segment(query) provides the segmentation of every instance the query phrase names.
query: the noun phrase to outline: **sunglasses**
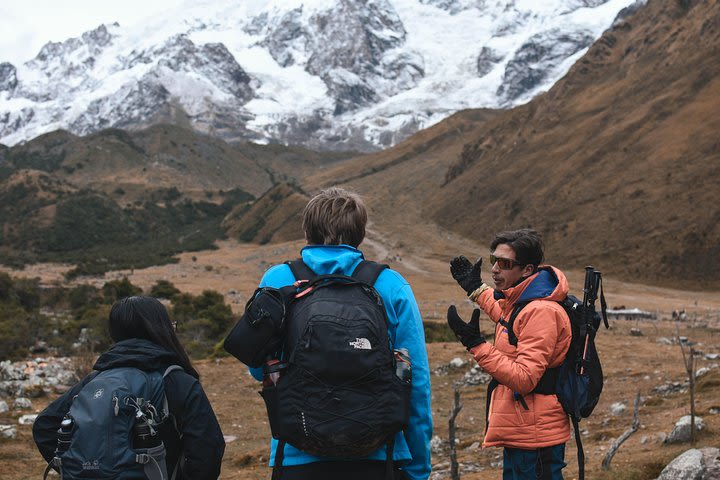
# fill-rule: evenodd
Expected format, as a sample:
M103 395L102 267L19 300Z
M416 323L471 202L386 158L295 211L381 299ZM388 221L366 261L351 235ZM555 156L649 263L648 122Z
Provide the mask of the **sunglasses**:
M510 270L517 266L525 266L525 264L520 263L514 260L500 257L497 257L491 253L490 257L490 261L491 267L497 263L499 268L502 270Z

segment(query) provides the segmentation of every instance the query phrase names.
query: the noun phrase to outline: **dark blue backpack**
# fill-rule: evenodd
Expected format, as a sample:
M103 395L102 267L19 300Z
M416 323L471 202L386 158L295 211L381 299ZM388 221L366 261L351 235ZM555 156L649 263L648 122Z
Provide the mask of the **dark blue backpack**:
M74 398L58 432L58 448L45 473L46 477L51 467L59 470L64 480L95 478L163 480L169 480L165 459L165 447L159 437L158 427L170 416L164 390L164 377L172 371L183 367L173 365L163 372L150 372L131 367L120 367L101 371L85 384Z

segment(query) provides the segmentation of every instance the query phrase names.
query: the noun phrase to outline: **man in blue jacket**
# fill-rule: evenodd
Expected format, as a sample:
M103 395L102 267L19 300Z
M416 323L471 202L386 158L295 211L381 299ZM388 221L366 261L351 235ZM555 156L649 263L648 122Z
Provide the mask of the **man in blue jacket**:
M428 479L431 469L429 444L432 432L431 397L428 362L422 320L411 287L399 273L388 268L380 273L374 286L384 303L388 320L388 330L395 349L406 348L412 361L412 386L409 424L407 430L397 433L394 446L393 457L396 468L395 478L415 480ZM308 245L301 250L302 261L317 275L330 274L350 275L364 258L358 247L364 238L367 219L367 211L360 197L344 189L333 187L321 192L310 200L304 210L302 224ZM386 449L382 447L365 458L343 459L316 457L287 444L284 448L282 479L336 479L351 480L356 479L369 480L386 478ZM279 288L293 284L296 280L288 264L272 266L264 275L259 286ZM277 442L272 438L271 445L270 465L274 466ZM250 368L251 374L258 380L262 379L262 368Z

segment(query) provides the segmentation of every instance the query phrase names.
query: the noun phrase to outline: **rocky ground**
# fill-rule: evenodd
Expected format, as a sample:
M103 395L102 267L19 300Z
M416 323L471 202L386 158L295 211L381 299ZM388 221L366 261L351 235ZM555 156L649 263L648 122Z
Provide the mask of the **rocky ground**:
M632 325L625 321L614 321L610 331L602 332L597 341L604 361L606 384L601 400L593 415L581 423L587 466L587 478L640 479L656 478L667 463L691 447L688 442L671 444L665 443L679 418L690 413L688 386L680 347L675 339L676 325L668 321ZM457 449L462 478L473 479L500 478L501 449L479 449L484 423L485 388L482 376L472 375L472 365L462 347L454 343L436 343L427 345L431 361L435 434L433 445L433 479L449 478L448 420L453 404L453 388L460 384L462 409L457 417L458 435ZM238 362L231 358L197 361L205 388L217 414L228 442L221 479L269 479L269 471L266 467L269 430L257 385ZM9 410L4 412L0 403L0 424L15 426L16 438L1 439L0 463L5 467L3 477L9 480L36 478L44 467L32 443L28 416L39 411L63 388L47 384L47 394L39 394L35 385L29 409L23 400L17 405L4 380L0 385ZM703 423L696 446L720 447L720 370L716 356L720 351L720 331L683 324L678 331L702 353L697 357L696 370L703 370L697 380L696 395L696 411ZM600 466L613 441L632 425L633 401L638 392L641 396L639 411L640 427L619 449L612 461L610 473L601 471ZM568 442L566 478L576 478L577 472L574 441ZM631 336L630 327L639 328L644 336ZM37 369L38 362L30 361L24 370ZM39 385L37 380L28 375L28 384ZM3 363L3 372L13 370Z

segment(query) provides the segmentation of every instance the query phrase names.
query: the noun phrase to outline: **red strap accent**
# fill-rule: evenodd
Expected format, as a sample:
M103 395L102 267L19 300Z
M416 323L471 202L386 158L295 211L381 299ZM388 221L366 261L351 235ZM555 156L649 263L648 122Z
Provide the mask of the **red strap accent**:
M300 292L295 295L295 299L302 297L314 290L314 287L310 287Z

